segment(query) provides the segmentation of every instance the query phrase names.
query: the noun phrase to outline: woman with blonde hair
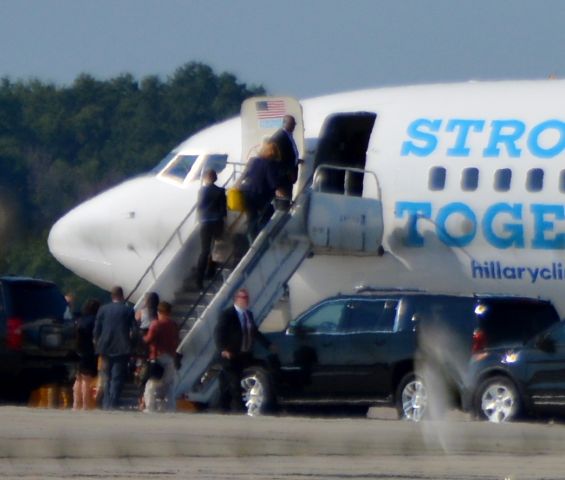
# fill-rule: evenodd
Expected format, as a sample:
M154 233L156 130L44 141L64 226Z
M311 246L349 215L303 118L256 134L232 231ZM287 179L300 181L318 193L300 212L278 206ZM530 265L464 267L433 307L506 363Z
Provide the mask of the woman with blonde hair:
M240 188L243 193L245 201L245 211L247 216L249 241L252 241L270 218L273 212L271 202L281 181L280 162L280 153L276 144L270 140L263 143L259 151L258 156L251 158L243 175L242 182Z

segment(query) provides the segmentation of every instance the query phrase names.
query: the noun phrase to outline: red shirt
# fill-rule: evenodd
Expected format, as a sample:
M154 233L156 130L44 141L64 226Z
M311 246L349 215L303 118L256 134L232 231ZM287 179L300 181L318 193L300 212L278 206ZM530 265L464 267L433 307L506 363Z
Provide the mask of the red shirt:
M144 341L149 344L149 359L154 360L162 354L167 354L173 357L175 356L178 343L178 328L174 321L169 318L164 320L153 320L150 325L148 332L144 337Z

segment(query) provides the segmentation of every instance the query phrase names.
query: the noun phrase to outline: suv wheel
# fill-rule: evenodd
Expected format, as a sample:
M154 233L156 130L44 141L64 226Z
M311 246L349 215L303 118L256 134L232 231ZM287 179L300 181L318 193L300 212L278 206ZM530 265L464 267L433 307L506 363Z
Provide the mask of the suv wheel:
M241 381L242 393L242 399L249 416L257 416L265 413L273 406L273 394L271 384L268 373L262 367L252 367L244 370Z
M474 408L475 414L478 418L487 420L496 423L508 422L516 419L520 411L521 403L517 389L514 384L509 378L501 376L496 376L485 380L481 383L475 395Z
M396 397L396 406L399 418L417 422L421 421L427 413L428 399L427 391L421 378L413 373L409 373L403 377L397 388Z

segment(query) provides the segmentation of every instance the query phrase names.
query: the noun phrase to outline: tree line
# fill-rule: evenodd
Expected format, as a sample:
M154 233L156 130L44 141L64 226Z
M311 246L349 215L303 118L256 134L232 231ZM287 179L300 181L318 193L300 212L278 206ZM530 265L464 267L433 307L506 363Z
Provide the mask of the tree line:
M69 86L59 86L36 79L12 81L8 78L0 78L0 275L13 274L51 279L64 289L75 291L79 297L93 292L92 287L58 264L48 251L46 238L53 223L72 207L128 177L149 170L175 146L191 134L205 127L239 113L241 102L250 96L264 94L263 87L240 83L234 75L226 72L218 74L206 64L191 62L179 68L165 80L157 76L148 76L138 80L128 73L108 80L100 80L83 73Z

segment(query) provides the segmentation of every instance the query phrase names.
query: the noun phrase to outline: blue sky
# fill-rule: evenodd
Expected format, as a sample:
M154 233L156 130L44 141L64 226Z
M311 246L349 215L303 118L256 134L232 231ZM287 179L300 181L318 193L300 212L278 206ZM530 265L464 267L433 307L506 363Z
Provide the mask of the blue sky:
M153 74L166 78L179 66L194 60L209 64L217 71L232 71L242 82L264 85L270 93L302 97L366 87L461 80L543 78L552 73L565 77L565 0L290 0L284 1L256 0L0 0L0 76L15 79L35 78L68 85L83 71L103 80L124 73L131 73L138 78Z

